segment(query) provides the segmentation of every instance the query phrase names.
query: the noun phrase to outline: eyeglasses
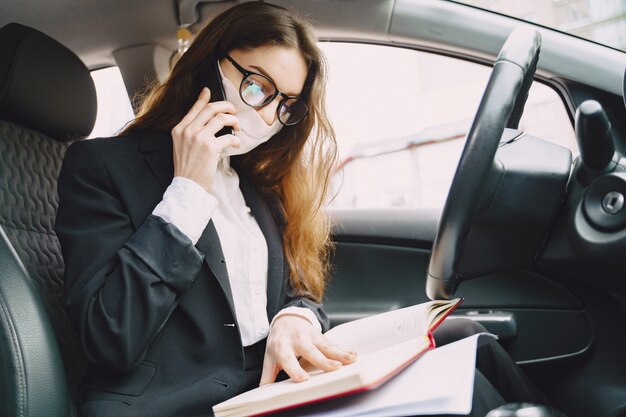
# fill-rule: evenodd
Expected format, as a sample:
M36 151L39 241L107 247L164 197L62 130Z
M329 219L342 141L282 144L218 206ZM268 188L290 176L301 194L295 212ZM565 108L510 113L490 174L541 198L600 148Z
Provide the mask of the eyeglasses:
M301 121L308 114L308 107L304 99L293 96L289 96L279 91L273 81L264 75L249 71L240 66L234 59L227 54L226 57L243 76L239 90L240 96L246 104L256 109L262 108L269 104L279 95L283 98L280 103L277 109L278 120L284 125L294 125Z

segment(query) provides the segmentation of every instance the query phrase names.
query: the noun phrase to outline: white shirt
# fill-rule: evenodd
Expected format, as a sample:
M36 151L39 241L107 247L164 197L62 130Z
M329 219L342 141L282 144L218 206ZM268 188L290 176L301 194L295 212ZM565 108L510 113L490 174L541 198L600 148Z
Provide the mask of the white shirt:
M271 327L266 313L267 289L268 250L265 238L244 199L239 186L239 178L236 172L230 168L228 156L223 156L218 166L210 194L197 183L184 177L175 177L163 196L163 200L158 204L152 213L179 228L195 245L199 239L211 218L216 229L224 255L232 292L234 306L243 346L249 346L261 340L267 336ZM273 320L287 313L305 317L320 331L321 326L313 312L306 308L290 307L280 311Z

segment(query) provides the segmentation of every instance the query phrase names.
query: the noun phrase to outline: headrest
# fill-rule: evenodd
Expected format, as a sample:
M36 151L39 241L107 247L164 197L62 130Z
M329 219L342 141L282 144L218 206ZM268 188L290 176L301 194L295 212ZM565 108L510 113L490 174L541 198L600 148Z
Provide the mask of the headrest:
M45 34L31 28L15 23L10 23L0 29L0 118L43 133L57 140L64 141L76 139L90 135L95 121L97 106L95 87L89 72L80 59L71 51Z

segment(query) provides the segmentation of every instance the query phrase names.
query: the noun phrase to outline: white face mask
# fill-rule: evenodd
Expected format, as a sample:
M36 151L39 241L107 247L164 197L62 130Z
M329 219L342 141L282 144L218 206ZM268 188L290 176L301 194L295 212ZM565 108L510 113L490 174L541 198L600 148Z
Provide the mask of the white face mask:
M241 98L238 90L231 81L225 77L218 62L218 67L222 78L222 82L224 89L225 99L234 105L237 111L236 117L238 117L241 130L234 131L234 135L240 139L240 148L235 148L228 146L222 150L222 155L240 155L248 152L257 146L267 141L274 135L280 131L283 125L277 119L273 124L268 126L263 119L254 108L246 104Z

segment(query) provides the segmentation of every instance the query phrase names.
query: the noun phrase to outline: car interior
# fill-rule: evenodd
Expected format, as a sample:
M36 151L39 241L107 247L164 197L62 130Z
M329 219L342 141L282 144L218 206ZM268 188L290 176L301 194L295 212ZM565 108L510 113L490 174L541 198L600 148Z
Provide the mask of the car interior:
M489 67L490 76L464 130L460 153L443 207L328 207L333 224L332 274L324 302L333 325L437 298L464 297L464 302L453 316L476 320L499 337L499 342L539 387L553 405L571 417L626 417L626 328L621 324L626 316L626 102L626 52L542 26L456 2L440 0L270 0L307 16L313 22L321 44L372 45L421 52ZM117 66L130 100L153 80L163 79L184 38L182 28L194 33L208 20L240 1L184 0L157 2L144 0L96 2L4 0L0 5L0 348L0 416L71 416L75 391L87 366L79 341L64 311L63 262L54 229L57 201L56 180L68 145L90 135L100 110L91 71ZM577 153L523 129L520 123L532 83L553 89L576 136ZM396 172L397 177L412 176L412 172Z

